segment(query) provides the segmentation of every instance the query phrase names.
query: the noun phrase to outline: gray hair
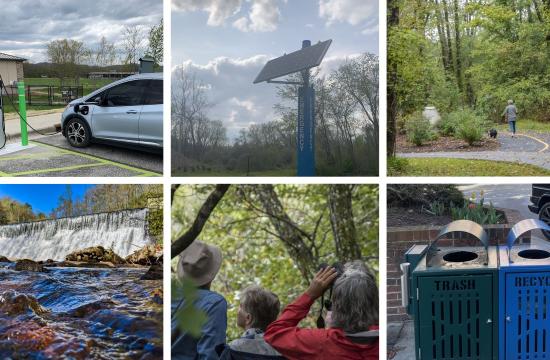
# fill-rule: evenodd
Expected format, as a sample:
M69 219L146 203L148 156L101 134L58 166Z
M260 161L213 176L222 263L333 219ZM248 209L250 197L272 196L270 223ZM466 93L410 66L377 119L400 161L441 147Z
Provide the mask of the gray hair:
M348 333L355 333L369 330L372 325L378 324L378 316L379 301L378 289L375 276L371 270L361 261L354 261L345 265L343 274L336 281L333 288L332 301L332 313L331 318L333 327L341 328Z
M276 294L270 291L264 289L258 286L253 285L246 288L241 295L241 306L245 312L249 313L252 318L252 322L251 326L265 331L268 325L275 321L280 311L280 301Z
M510 105L514 103L513 100L509 99L511 100L508 100L508 104L510 104Z

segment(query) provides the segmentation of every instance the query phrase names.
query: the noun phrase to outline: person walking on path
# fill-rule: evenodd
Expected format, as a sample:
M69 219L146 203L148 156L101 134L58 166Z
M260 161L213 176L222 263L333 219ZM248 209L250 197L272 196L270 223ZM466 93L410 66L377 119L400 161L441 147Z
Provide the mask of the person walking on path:
M517 110L515 105L514 104L513 100L508 100L508 104L505 108L504 111L501 116L504 116L505 120L507 121L509 125L509 129L512 134L513 138L516 132L516 128Z

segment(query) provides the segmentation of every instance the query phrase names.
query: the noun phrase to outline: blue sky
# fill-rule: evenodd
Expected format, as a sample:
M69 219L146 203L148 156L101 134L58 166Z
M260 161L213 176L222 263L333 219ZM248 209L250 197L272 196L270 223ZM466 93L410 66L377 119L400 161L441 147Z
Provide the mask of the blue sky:
M368 0L172 0L172 66L174 70L182 67L194 73L205 85L209 99L213 105L209 112L209 117L215 120L222 120L228 129L230 137L234 137L240 128L245 128L252 124L270 121L278 117L272 107L279 101L276 95L276 86L272 84L251 85L254 78L268 60L299 49L304 38L314 43L332 38L332 44L321 66L323 74L327 74L347 59L365 52L378 54L378 1Z
M22 185L10 184L8 185L0 185L0 197L8 196L23 203L29 203L35 212L41 211L48 215L51 210L57 206L58 199L66 190L66 184L56 184L40 185L28 184ZM96 185L80 184L74 184L69 186L71 186L73 194L73 199L81 197L88 188L95 186Z

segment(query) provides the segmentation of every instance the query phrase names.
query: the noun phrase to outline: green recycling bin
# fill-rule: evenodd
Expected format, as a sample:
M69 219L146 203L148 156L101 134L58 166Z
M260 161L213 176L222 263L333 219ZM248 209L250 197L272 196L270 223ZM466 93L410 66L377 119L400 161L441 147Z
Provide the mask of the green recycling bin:
M428 245L415 245L408 250L405 256L406 262L401 264L402 276L401 281L403 305L414 318L416 351L416 360L439 359L452 359L489 360L498 358L498 250L497 246L489 246L488 237L483 228L476 223L466 220L459 220L450 223L442 229L435 240ZM446 240L447 246L437 247L441 240ZM448 238L460 233L460 240Z

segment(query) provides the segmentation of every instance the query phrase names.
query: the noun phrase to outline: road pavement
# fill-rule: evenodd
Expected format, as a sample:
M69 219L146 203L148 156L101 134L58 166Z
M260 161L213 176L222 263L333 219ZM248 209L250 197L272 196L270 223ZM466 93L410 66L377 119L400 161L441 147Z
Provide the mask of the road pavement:
M20 122L17 114L12 114L7 118L5 126L7 138L6 147L0 151L0 176L96 176L101 177L124 176L157 176L162 174L163 166L162 154L139 151L110 145L92 144L88 147L82 149L72 148L61 134L56 134L45 136L39 133L49 134L54 132L59 124L62 110L30 113L26 121L41 133L28 129L31 146L25 147L20 147Z

